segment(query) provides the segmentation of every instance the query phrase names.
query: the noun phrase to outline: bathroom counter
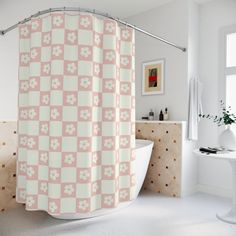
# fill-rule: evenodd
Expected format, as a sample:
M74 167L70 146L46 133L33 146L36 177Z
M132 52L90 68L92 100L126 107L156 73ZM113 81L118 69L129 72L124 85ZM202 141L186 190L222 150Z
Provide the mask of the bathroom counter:
M171 123L178 124L182 124L187 122L185 121L175 121L169 120L165 121L153 120L136 120L136 123L157 123L170 124L168 123L173 124Z
M182 197L191 194L196 188L197 181L196 160L192 153L195 143L187 139L186 125L186 121L160 121L156 120L152 121L144 120L138 120L136 123L136 138L141 139L145 139L153 141L154 145L148 170L144 184L144 188L155 192L174 197Z

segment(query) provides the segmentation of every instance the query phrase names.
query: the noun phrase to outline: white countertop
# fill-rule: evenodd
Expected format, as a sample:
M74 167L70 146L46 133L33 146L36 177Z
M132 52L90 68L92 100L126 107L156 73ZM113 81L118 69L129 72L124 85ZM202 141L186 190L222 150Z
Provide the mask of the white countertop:
M169 120L165 121L153 120L136 120L136 123L170 123L170 124L174 123L183 124L181 123L186 123L186 121L175 121Z

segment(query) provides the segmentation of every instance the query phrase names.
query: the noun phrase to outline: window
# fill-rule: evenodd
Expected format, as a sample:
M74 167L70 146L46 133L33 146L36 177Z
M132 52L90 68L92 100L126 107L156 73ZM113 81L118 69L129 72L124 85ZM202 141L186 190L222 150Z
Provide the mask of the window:
M226 63L227 67L236 67L236 31L235 33L231 33L226 35Z
M226 82L226 104L227 106L231 106L232 110L233 113L236 114L236 27L234 30L229 32L225 33L225 47L226 51L225 56L225 67L224 71L225 71L224 75ZM236 132L236 125L232 126Z

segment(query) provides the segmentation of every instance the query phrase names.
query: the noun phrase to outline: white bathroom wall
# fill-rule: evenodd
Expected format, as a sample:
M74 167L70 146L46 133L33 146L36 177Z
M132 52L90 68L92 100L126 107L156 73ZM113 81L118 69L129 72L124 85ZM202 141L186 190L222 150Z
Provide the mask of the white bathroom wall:
M186 53L157 41L142 34L137 32L136 35L136 113L137 119L139 119L147 114L151 108L154 109L155 113L159 113L161 109L168 107L170 114L170 120L187 120L187 114L188 102L187 98L188 94L187 89L188 53ZM126 20L155 34L174 42L179 45L187 47L188 45L188 5L186 0L177 0L138 15L129 18ZM153 60L163 58L165 59L165 75L164 94L162 95L142 96L141 92L142 90L141 83L142 85L142 62Z
M188 1L188 64L187 68L188 70L187 80L187 84L192 77L199 76L199 6L196 2L192 1ZM183 143L183 152L182 173L182 179L184 188L181 190L187 195L193 193L197 191L198 179L198 160L192 152L196 145L196 142L192 141L186 139ZM188 130L186 125L186 134Z
M219 86L220 76L219 78L220 65L219 61L220 53L220 31L223 27L235 24L236 25L236 0L215 0L200 6L200 78L203 84L203 108L205 113L217 114L219 101L220 100L219 93L221 89ZM199 160L199 168L198 176L199 186L201 190L222 195L230 195L231 187L231 170L227 162L221 161L217 161L203 158ZM218 140L219 128L211 122L203 119L200 123L200 134L199 145L204 146L214 146L218 144Z

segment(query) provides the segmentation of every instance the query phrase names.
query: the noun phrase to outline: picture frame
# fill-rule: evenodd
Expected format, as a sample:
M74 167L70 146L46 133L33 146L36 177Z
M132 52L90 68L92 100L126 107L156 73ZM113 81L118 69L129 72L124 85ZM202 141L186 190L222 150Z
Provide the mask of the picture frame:
M165 60L163 59L158 59L156 60L145 62L142 63L142 95L156 95L163 94L164 92L164 80Z

